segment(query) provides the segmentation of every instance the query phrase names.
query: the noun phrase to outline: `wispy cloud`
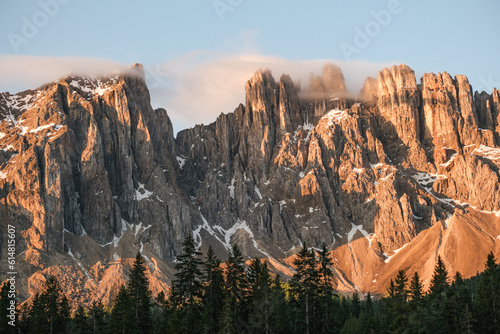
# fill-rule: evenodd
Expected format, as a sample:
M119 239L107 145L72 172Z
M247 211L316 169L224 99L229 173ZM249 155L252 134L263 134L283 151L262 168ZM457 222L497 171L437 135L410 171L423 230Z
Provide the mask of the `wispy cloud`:
M8 91L13 93L28 89L33 89L45 83L57 80L69 74L102 75L119 72L127 67L111 60L97 58L75 57L48 57L15 55L0 55L0 92Z
M252 53L243 53L235 55L229 55L218 52L195 51L173 60L153 65L145 64L144 69L147 84L150 90L153 108L162 107L166 109L172 120L176 131L201 123L207 124L213 122L220 113L232 112L240 103L244 103L245 93L244 89L246 81L260 68L269 68L277 81L283 73L290 75L293 80L300 79L304 86L309 81L310 72L319 75L325 63L334 63L342 69L346 80L347 89L355 95L359 92L367 76L377 76L378 71L394 63L377 63L358 61L349 62L329 59L298 61ZM78 57L0 56L0 91L14 92L37 87L47 82L53 81L72 73L91 75L100 75L122 71L126 66L110 60Z
M308 83L310 73L321 74L323 66L327 63L334 63L340 67L344 74L348 90L355 94L359 92L367 76L376 76L381 69L395 63L375 63L359 61L350 62L328 59L298 61L256 54L245 54L226 56L218 54L205 52L196 52L170 62L163 63L158 66L165 75L161 83L151 90L152 102L155 107L165 107L173 121L176 130L202 123L206 124L214 121L220 113L232 112L240 103L244 103L244 87L247 80L260 68L269 68L277 81L283 73L290 75L293 80L300 79L303 85Z

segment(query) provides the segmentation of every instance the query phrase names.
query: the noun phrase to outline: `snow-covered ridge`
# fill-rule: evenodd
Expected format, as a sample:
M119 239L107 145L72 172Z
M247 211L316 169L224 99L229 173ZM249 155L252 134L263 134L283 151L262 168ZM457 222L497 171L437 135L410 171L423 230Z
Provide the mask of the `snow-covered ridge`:
M392 255L390 256L388 256L385 252L384 255L385 257L386 255L386 259L384 261L385 263L389 263L392 258L403 249L410 243L405 243L407 244L404 244L401 248L394 250Z
M0 106L3 111L7 113L7 117L11 119L12 122L16 121L11 118L13 110L19 111L23 111L31 108L38 99L42 94L42 91L26 91L17 94L11 95L7 93L1 93Z
M205 218L200 211L200 214L203 224L198 226L193 232L193 238L196 244L196 248L200 248L202 243L201 230L203 229L211 235L223 245L227 250L231 250L231 240L232 236L236 234L236 232L240 230L244 230L248 235L253 242L254 248L259 251L267 257L272 257L261 249L258 246L253 233L245 221L238 220L232 227L227 230L218 225L210 226L208 222Z
M337 109L333 109L323 116L322 116L321 120L328 120L328 125L331 126L335 124L339 124L342 120L347 118L348 116L347 112L344 110Z
M478 155L491 160L500 160L500 148L495 148L483 145L480 145L480 147L475 149L472 153L476 155Z
M434 182L440 179L444 179L448 177L446 175L434 174L430 174L426 172L417 172L412 176L415 181L425 188L430 188Z
M38 132L52 128L52 130L56 132L63 127L62 125L53 123L42 125L35 128L31 128L25 125L26 119L22 119L23 115L19 113L32 108L33 108L39 100L44 98L44 91L27 91L14 95L0 94L0 111L3 111L4 119L0 120L0 127L3 123L7 129L7 133L0 132L0 139L1 139L12 133L12 129L14 128L17 134L21 136L31 133L37 134ZM52 134L48 132L45 134Z
M101 78L93 77L69 77L66 79L69 84L69 86L82 92L87 93L93 95L97 95L102 96L106 92L112 90L111 86L115 84L119 77L118 75L113 77L99 77Z
M355 225L355 224L351 222L351 230L347 233L348 241L348 245L352 240L357 231L359 231L368 241L371 246L371 238L373 235L373 233L369 233L365 230L364 229L362 224L358 225Z
M137 225L132 224L127 222L127 221L122 218L121 221L121 227L120 236L114 235L114 236L113 240L105 244L98 244L102 247L105 247L112 244L115 248L118 247L119 244L121 240L127 231L128 230L130 230L133 235L137 237L138 233L142 230L142 232L143 232L151 227L153 225L143 226L142 222Z

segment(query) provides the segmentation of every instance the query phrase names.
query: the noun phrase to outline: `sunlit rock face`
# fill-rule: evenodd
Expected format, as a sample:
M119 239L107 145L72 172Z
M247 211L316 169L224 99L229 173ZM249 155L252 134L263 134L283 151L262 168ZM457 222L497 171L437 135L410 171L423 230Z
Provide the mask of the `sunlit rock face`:
M491 249L500 250L500 181L500 112L498 91L475 93L464 76L451 77L448 73L424 74L418 85L413 71L405 64L382 70L377 78L368 78L358 97L347 91L341 68L326 64L321 76L311 75L309 84L302 88L285 73L277 81L269 70L258 70L245 86L246 98L232 113L220 115L214 123L183 130L175 137L166 109L152 109L141 66L136 64L125 74L97 78L68 77L30 91L0 95L0 207L2 232L9 223L17 227L20 298L27 298L38 290L48 275L56 274L74 301L88 302L96 298L110 299L126 279L132 258L139 250L146 258L154 291L164 291L173 275L172 264L181 249L182 240L191 232L202 252L211 244L222 259L232 243L238 243L245 256L267 258L273 271L290 274L289 259L305 244L318 248L325 244L332 252L338 289L383 292L388 279L401 267L422 271L424 279L431 275L437 254L441 254L452 272L456 269L469 276L482 269L482 261ZM462 263L459 254L476 253L467 266Z

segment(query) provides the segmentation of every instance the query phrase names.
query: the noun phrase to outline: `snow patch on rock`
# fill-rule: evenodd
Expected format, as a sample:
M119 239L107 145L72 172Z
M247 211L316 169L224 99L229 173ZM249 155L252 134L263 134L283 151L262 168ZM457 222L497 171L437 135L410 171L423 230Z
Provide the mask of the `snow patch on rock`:
M139 183L139 186L135 193L134 198L135 200L140 201L144 199L146 199L153 195L153 192L146 190L144 184Z

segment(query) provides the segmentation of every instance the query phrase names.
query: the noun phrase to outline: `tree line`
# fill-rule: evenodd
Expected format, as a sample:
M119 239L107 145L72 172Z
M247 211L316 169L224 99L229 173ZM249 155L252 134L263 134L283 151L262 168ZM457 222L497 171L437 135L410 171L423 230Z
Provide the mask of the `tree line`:
M493 333L500 334L500 269L492 252L488 255L484 272L466 281L458 271L451 278L442 259L438 258L429 287L426 291L417 271L408 277L406 270L400 270L395 278L390 281L386 298L373 299L370 294L360 296L357 291L348 296L339 295L333 288L335 277L326 247L317 251L304 245L293 262L295 273L291 279L284 281L277 275L273 277L265 261L255 259L247 266L237 244L229 250L227 260L223 265L210 246L204 257L196 248L193 238L191 234L184 240L182 254L176 258L176 271L171 290L153 297L149 288L146 265L141 255L137 255L126 286L122 286L110 306L96 301L86 308L80 305L71 315L69 301L64 295L56 279L52 276L46 281L44 291L34 296L31 303L17 308L17 328L8 325L5 306L9 303L6 283L2 287L0 294L0 333L73 333L77 334L98 333L113 334L158 333L196 333L219 334L242 333Z

